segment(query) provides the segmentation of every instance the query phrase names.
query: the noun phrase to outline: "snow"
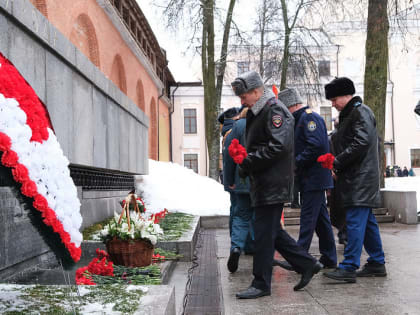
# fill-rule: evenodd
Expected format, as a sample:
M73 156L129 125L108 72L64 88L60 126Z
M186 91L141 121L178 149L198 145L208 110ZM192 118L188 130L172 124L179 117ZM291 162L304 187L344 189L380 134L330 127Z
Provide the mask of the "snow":
M417 205L417 210L419 213L420 209L420 176L416 176L412 177L393 177L385 178L385 190L402 191L416 191Z
M137 190L141 191L146 205L147 212L154 213L161 211L165 208L173 212L181 212L190 214L203 216L222 215L228 215L230 206L230 198L228 193L224 191L223 185L208 177L199 175L192 170L175 163L167 162L158 162L153 160L149 160L149 175L145 175L141 176L143 181L138 184Z

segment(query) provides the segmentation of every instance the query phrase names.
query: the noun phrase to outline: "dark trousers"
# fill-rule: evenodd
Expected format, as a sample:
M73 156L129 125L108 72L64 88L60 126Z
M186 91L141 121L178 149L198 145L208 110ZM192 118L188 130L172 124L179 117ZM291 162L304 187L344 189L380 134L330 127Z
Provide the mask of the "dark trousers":
M255 252L253 258L253 271L254 279L251 286L259 289L271 291L272 263L275 249L298 271L306 270L313 267L316 260L301 247L296 242L289 234L281 228L280 222L283 209L283 204L270 205L255 207Z
M356 207L352 208L347 208L346 213L347 231L348 243L344 251L344 259L338 267L346 270L353 271L359 268L362 249L364 247L369 256L368 262L373 262L379 264L385 264L385 259L379 229L375 216L372 212L372 208L360 207Z
M326 207L325 190L321 190L317 191L308 191L302 193L302 202L300 220L300 228L298 244L308 252L315 231L319 239L319 248L321 255L320 262L327 265L335 265L337 262L336 246L329 215Z

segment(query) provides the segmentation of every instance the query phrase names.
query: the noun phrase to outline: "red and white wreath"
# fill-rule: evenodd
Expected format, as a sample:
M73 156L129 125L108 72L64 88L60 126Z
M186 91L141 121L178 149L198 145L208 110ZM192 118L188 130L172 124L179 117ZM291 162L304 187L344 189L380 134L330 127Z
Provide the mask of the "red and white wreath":
M59 234L63 243L69 252L74 261L79 261L81 252L82 235L79 230L82 223L82 218L80 212L80 202L77 196L77 190L70 176L69 161L64 155L51 126L47 109L39 99L35 92L9 60L0 53L0 150L2 154L1 163L5 166L11 168L15 181L21 184L21 193L33 199L33 206L40 211L45 224L52 227L53 231Z

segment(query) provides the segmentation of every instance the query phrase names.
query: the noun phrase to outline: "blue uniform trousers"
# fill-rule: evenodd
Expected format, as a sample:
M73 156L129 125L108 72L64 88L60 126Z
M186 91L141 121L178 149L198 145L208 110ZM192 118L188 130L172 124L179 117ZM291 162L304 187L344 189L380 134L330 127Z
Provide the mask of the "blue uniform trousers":
M233 210L232 217L231 245L231 251L235 248L239 248L244 251L248 235L250 234L252 241L254 236L252 225L253 210L251 207L250 194L235 194L235 206Z
M283 209L283 204L270 205L255 207L255 223L254 227L255 233L255 252L253 258L253 271L254 279L252 283L253 287L266 291L271 291L272 266L274 250L278 251L295 269L300 271L312 268L316 261L308 252L298 245L294 239L281 228L280 222Z
M378 225L375 217L372 212L372 208L360 207L346 208L346 219L348 243L344 251L344 259L338 267L349 271L353 271L359 268L360 264L360 259L363 246L368 254L369 255L368 262L373 262L381 264L385 264L385 259Z
M329 215L327 210L325 192L324 190L318 190L316 191L307 191L302 193L302 202L300 220L300 227L298 244L306 250L309 251L314 232L315 231L319 239L319 248L321 255L320 262L326 265L337 265L337 258L335 242Z
M231 201L230 209L229 224L229 228L230 238L232 235L232 225L234 209L236 204L236 194L232 192L229 192L230 196L230 203Z

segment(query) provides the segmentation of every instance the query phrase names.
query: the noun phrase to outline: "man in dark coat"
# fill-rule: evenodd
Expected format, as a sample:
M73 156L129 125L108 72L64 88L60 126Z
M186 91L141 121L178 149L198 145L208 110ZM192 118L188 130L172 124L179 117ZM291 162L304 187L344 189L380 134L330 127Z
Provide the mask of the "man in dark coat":
M323 274L329 278L346 282L356 282L356 275L361 277L372 276L386 276L385 259L378 225L371 208L380 206L379 182L380 184L378 150L378 140L375 117L371 109L362 103L362 99L358 96L353 97L355 90L353 82L349 78L342 77L335 79L325 86L326 97L340 113L337 133L332 140L336 151L335 159L333 164L334 170L333 176L337 177L337 186L342 204L346 211L346 219L348 243L344 251L344 259L336 270ZM360 265L360 259L363 245L369 257L363 269L355 274Z
M250 71L241 75L232 82L232 87L236 95L240 97L242 103L249 108L246 120L246 147L248 155L239 168L239 173L243 176L249 175L250 183L251 204L255 211L255 252L253 258L253 270L254 280L249 288L236 294L237 298L252 299L271 294L272 262L275 248L296 270L302 270L302 276L300 281L293 290L299 290L306 286L315 274L321 269L322 265L301 247L281 227L280 222L284 202L290 202L293 184L293 167L294 162L293 139L294 119L285 106L277 100L271 89L265 89L260 75L254 71Z
M236 271L238 267L238 263L241 252L246 250L247 240L249 234L250 238L249 242L253 242L254 237L252 221L253 213L251 205L249 190L249 179L240 179L238 172L238 166L234 162L232 158L229 154L228 149L233 139L237 139L241 145L245 146L245 139L246 117L247 108L243 108L232 128L230 133L226 137L223 148L224 175L225 183L228 187L234 196L235 201L235 205L233 209L232 218L231 249L227 265L228 269L232 273Z
M319 239L319 248L321 256L319 261L323 264L325 268L335 268L337 265L337 257L334 236L326 204L326 190L333 188L333 182L331 173L328 169L324 168L317 161L318 157L330 152L328 137L325 122L321 116L302 104L302 100L297 90L287 88L279 92L278 98L288 109L292 113L295 120L294 132L295 164L295 172L298 180L302 198L302 203L300 217L300 226L298 244L308 251L315 231ZM278 265L290 271L291 267L287 262L282 261L278 261Z

